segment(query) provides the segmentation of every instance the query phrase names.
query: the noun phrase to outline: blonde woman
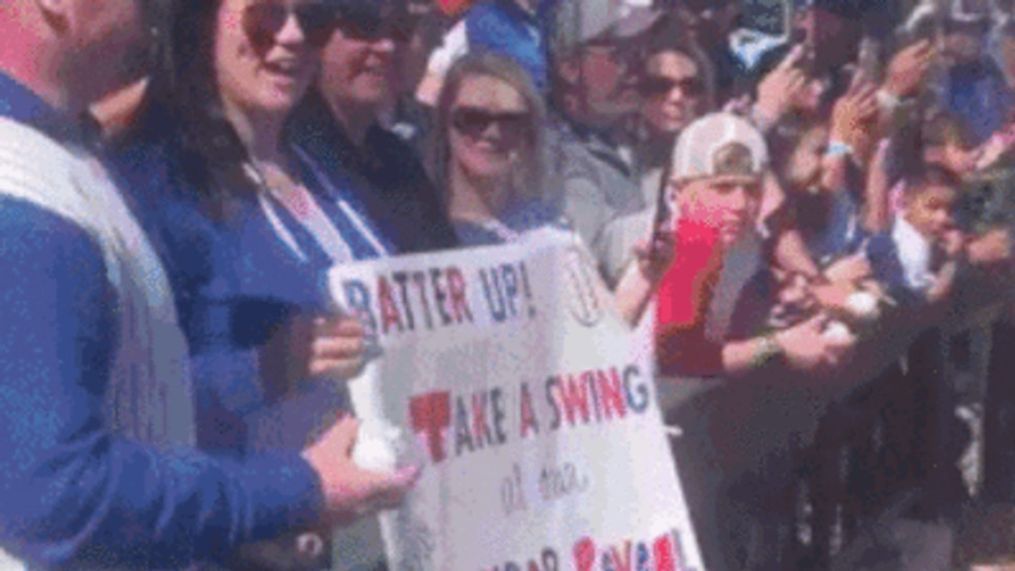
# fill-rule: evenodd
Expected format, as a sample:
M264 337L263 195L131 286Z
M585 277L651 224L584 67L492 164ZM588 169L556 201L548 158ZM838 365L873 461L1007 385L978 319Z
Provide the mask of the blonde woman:
M553 228L574 234L559 208L558 197L546 175L544 167L543 128L546 123L546 113L542 102L526 73L511 60L489 53L465 56L450 70L438 99L431 165L434 175L443 191L449 217L461 243L466 246L499 244L518 241L531 231ZM636 247L636 261L620 279L615 290L616 303L621 315L632 324L638 321L671 259L672 248L662 243L651 244L647 240Z

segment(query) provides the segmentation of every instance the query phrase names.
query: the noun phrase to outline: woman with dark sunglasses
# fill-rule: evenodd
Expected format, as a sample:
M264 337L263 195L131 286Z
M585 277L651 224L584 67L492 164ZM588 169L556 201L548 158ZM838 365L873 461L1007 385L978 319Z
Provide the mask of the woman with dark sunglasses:
M290 533L295 525L346 522L403 497L419 473L414 467L388 475L362 471L350 459L350 448L358 430L354 420L335 421L347 407L342 388L332 381L355 377L364 362L364 330L355 319L330 314L330 297L323 288L325 272L336 264L386 255L391 249L342 180L283 134L292 110L305 95L317 73L321 50L336 26L334 7L315 0L186 0L180 3L172 34L172 65L163 76L153 77L144 118L119 152L120 171L137 191L137 205L170 270L194 359L199 446L241 459L260 456L260 446L247 447L258 425L250 420L293 391L312 391L318 409L306 413L307 426L279 425L270 429L271 449L306 467L314 485L300 496L307 506L278 513L302 515L279 522L271 529ZM265 553L293 554L293 550L244 550L262 561L240 563L236 568L277 567L279 562L264 563ZM291 501L282 495L271 499L281 507ZM307 434L313 429L323 436L312 443ZM263 532L252 537L268 540Z
M714 92L707 58L694 43L673 39L675 31L672 22L663 22L652 34L644 60L635 74L635 85L642 103L623 133L623 143L621 151L639 185L646 208L611 220L604 228L600 261L608 276L617 276L629 262L632 243L650 230L657 217L662 196L661 181L675 142L682 129L711 108Z
M683 128L708 111L712 107L713 90L705 57L694 44L675 42L667 35L650 48L639 76L638 89L642 102L628 148L632 163L639 174L646 204L656 204L662 167L669 159L676 140Z
M382 123L382 116L392 109L401 95L412 93L415 85L401 84L399 75L415 22L404 0L344 0L337 12L337 29L323 49L321 72L315 86L293 116L288 131L291 138L323 164L350 179L349 189L363 205L383 236L400 253L430 251L454 247L456 242L436 193L415 150Z
M545 110L543 103L526 72L510 59L487 52L465 56L450 69L438 98L431 166L438 183L444 190L449 217L461 243L466 246L492 245L520 241L533 232L546 230L567 232L580 243L581 238L569 228L543 169ZM615 290L618 310L629 323L637 323L662 274L669 265L671 248L663 244L641 244L636 248L637 260L621 278Z

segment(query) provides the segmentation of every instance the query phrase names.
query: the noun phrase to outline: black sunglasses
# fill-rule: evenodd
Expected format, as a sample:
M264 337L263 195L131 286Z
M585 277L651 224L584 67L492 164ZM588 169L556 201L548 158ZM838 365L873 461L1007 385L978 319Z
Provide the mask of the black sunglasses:
M704 85L700 78L692 77L684 78L677 80L667 77L649 74L644 77L641 82L640 87L644 95L649 96L656 96L668 94L675 88L679 88L684 95L689 96L700 96L704 91Z
M453 110L451 114L451 124L453 128L463 134L474 137L482 134L495 122L502 131L511 134L520 134L528 127L530 120L530 113L525 111L515 112L491 112L485 109L463 106Z
M412 16L405 12L392 9L347 7L339 10L337 26L347 38L361 42L377 42L381 40L391 40L401 43L407 42L411 37L419 18Z
M277 36L285 26L290 16L294 16L302 31L306 44L315 49L323 47L329 40L337 26L337 15L335 9L319 2L306 3L290 6L279 0L258 1L248 5L243 12L242 25L247 37L256 48L265 49L275 44Z

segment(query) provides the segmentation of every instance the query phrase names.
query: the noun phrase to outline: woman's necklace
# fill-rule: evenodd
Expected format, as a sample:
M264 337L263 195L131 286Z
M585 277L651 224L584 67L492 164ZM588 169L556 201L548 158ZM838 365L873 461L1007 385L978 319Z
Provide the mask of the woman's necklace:
M297 218L302 221L311 216L311 198L303 185L297 183L280 185L270 183L264 170L251 161L246 164L248 174L261 188L269 193Z
M286 185L288 190L284 191L269 183L262 170L249 160L244 166L245 171L262 191L262 195L269 195L280 203L314 239L325 254L333 263L347 262L354 259L351 249L303 184ZM305 254L299 246L295 238L273 211L271 206L265 202L261 195L260 200L262 207L281 239L300 256L305 258Z

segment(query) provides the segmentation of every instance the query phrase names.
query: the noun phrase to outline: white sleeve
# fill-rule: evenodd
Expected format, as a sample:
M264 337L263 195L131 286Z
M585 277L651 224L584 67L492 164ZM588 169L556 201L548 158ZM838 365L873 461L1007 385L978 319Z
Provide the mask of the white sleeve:
M467 54L469 50L465 19L462 19L450 29L444 38L441 45L432 53L427 66L427 72L443 78L457 60Z
M416 91L416 99L428 107L435 106L443 84L444 78L454 63L460 58L467 54L469 50L467 33L464 18L450 29L442 41L442 45L433 52L428 61L426 71Z

